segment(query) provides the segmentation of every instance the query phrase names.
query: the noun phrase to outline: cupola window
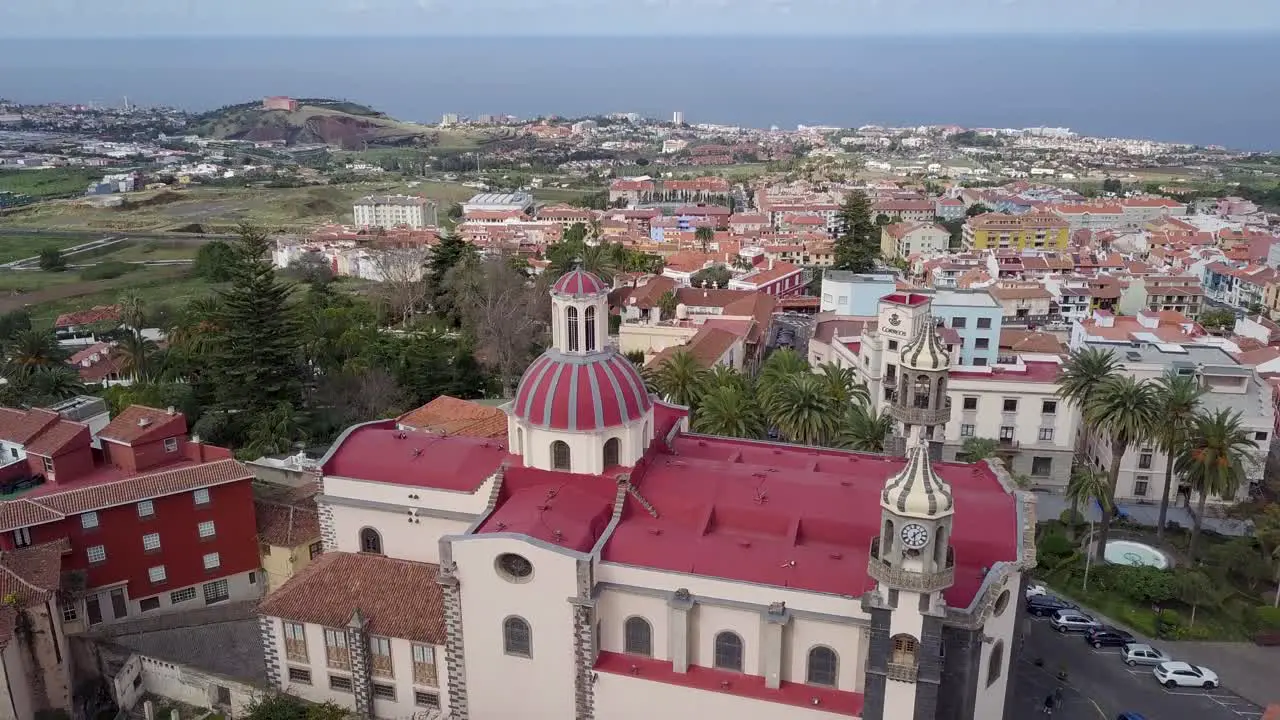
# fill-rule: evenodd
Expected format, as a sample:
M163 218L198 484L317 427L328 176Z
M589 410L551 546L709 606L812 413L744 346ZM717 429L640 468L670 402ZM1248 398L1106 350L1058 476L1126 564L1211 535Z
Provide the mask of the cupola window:
M563 441L556 441L551 444L552 464L553 469L567 471L571 470L571 460L570 449L567 443Z
M577 308L569 306L566 310L566 346L569 351L574 352L578 351L580 346L578 333L579 329L578 312Z
M587 352L596 351L596 344L595 321L596 309L593 305L586 308L584 316L585 336L585 348Z

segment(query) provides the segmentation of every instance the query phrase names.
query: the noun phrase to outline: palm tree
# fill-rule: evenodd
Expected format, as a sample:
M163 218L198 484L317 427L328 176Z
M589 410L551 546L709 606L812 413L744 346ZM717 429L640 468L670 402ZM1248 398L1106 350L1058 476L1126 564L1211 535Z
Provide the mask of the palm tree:
M763 405L768 406L770 397L773 393L788 376L799 374L809 374L809 367L806 359L791 348L782 348L771 353L762 366L757 382L757 393Z
M76 368L66 364L41 368L30 378L31 386L39 396L48 400L48 404L86 393L86 388Z
M156 343L138 334L129 333L122 338L117 347L120 358L120 368L122 375L130 377L135 381L141 381L149 377L151 369L151 359L157 349Z
M970 437L965 439L956 457L964 462L975 463L985 459L995 457L999 446L997 441L990 438Z
M737 269L745 272L754 269L754 266L751 260L741 255L735 255L732 261L732 266Z
M1108 479L1110 497L1114 497L1122 458L1131 445L1150 437L1156 424L1158 405L1154 383L1141 381L1127 375L1106 379L1091 395L1084 409L1085 421L1110 439L1112 454ZM1095 553L1096 559L1102 562L1110 527L1112 512L1103 512Z
M859 381L856 373L852 367L845 367L833 362L821 363L817 368L819 374L827 385L829 391L839 407L852 403L859 404L865 404L869 402L869 395L865 384Z
M1176 454L1184 445L1200 404L1200 398L1204 391L1192 375L1182 375L1170 370L1157 380L1158 412L1159 422L1154 437L1161 451L1168 455L1157 527L1157 538L1164 538Z
M782 437L790 442L814 446L826 445L836 430L835 418L838 414L825 382L816 374L805 372L787 375L772 389L765 403L765 409L773 425L777 427Z
M854 404L848 407L838 432L836 443L843 448L864 452L884 453L886 448L886 440L894 427L894 419L886 413L882 414L868 404Z
M1076 469L1069 480L1066 489L1066 497L1071 503L1072 534L1079 521L1079 509L1081 505L1087 506L1090 500L1097 500L1103 515L1109 515L1112 509L1112 500L1111 488L1105 475L1086 466L1081 466Z
M700 226L695 231L695 240L700 243L701 250L704 254L708 252L710 242L714 240L714 236L715 232L713 228L708 226Z
M675 352L651 372L654 386L657 391L665 400L691 408L695 407L703 387L706 371L694 355L682 349Z
M723 364L719 364L710 369L704 379L704 386L708 391L715 388L726 387L734 389L745 394L752 389L747 378L732 367Z
M120 319L133 333L137 334L141 333L142 327L145 322L145 302L136 291L130 290L122 295L118 303L120 310Z
M8 345L8 365L13 374L19 378L29 377L42 369L61 365L67 357L65 352L58 344L51 331L45 330L30 329L17 332L11 339Z
M607 245L587 245L583 247L578 265L585 271L593 273L606 283L612 282L613 278L617 273L619 268L614 255Z
M1245 464L1255 462L1253 454L1256 449L1249 432L1242 425L1240 412L1222 408L1214 411L1198 413L1176 463L1177 468L1199 496L1187 554L1194 559L1206 501L1211 493L1225 498L1233 496L1246 478Z
M657 302L657 308L660 314L659 320L670 319L674 318L676 314L679 302L675 293L671 291L667 291L660 296Z
M720 436L759 439L764 435L765 429L764 417L758 405L747 391L731 385L720 385L711 388L700 397L698 409L691 424L696 432Z
M1117 374L1119 362L1112 350L1092 347L1086 348L1072 352L1059 371L1057 395L1064 400L1073 403L1083 411L1100 385ZM1079 454L1085 436L1083 432L1079 432L1076 441L1076 453Z

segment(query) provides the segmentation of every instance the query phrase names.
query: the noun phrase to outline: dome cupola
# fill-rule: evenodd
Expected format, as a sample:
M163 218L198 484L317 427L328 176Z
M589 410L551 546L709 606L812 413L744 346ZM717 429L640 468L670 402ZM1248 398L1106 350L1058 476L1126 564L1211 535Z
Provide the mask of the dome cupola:
M882 492L881 503L883 509L897 516L921 518L935 518L954 513L954 500L950 486L934 472L930 458L929 443L923 436L922 429L916 426L909 440L906 456L907 462L901 471L888 479Z
M912 370L931 371L945 371L949 368L950 359L937 334L934 320L931 314L927 313L917 318L914 336L900 350L900 363L902 367Z

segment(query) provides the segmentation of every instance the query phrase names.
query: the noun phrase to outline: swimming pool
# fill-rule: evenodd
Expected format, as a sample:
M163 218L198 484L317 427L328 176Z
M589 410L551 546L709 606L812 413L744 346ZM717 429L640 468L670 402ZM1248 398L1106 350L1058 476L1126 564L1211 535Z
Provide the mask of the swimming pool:
M1104 552L1104 557L1109 563L1125 565L1148 566L1166 570L1171 564L1166 554L1161 551L1146 544L1124 540L1113 540L1108 542Z

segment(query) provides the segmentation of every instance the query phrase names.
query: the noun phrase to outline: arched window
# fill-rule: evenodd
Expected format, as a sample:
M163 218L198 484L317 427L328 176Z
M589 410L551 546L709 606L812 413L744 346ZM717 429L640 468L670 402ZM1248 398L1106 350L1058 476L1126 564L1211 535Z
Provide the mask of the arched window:
M615 466L619 464L619 454L620 442L618 438L610 438L604 443L603 450L603 464L605 468Z
M566 342L566 346L569 351L579 351L578 316L578 310L574 307L568 307L566 311L566 329L567 335Z
M806 683L830 687L836 687L838 660L836 653L831 648L824 646L815 646L809 651L807 664Z
M531 630L529 624L522 618L513 616L506 619L503 624L503 638L505 654L523 657L531 657Z
M914 388L914 407L922 409L929 409L931 392L931 384L929 378L924 375L919 375L916 380Z
M913 637L908 635L897 635L892 638L893 646L893 650L891 660L893 664L916 667L917 640Z
M743 641L739 636L732 632L725 631L717 634L714 641L714 661L713 666L718 669L729 670L743 672Z
M1000 678L1003 668L1004 644L1002 640L997 640L993 646L989 659L986 685L990 686Z
M516 454L523 455L523 450L524 434L522 428L517 428L517 441Z
M571 469L571 459L570 448L566 442L557 440L553 442L551 446L552 462L553 469L567 471Z
M361 530L359 535L361 552L377 554L383 554L381 535L373 528L367 527Z
M880 557L883 559L888 557L888 553L892 549L895 537L895 526L891 519L886 519L884 525L884 539Z
M652 630L648 621L640 617L632 617L626 620L624 628L624 647L626 653L641 655L648 657L652 657Z
M944 569L947 552L947 544L949 540L947 537L947 532L945 527L939 527L936 532L934 540L934 560L935 564L938 569Z
M594 305L586 308L584 316L585 338L585 348L588 352L596 350L595 316L596 314Z

